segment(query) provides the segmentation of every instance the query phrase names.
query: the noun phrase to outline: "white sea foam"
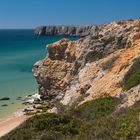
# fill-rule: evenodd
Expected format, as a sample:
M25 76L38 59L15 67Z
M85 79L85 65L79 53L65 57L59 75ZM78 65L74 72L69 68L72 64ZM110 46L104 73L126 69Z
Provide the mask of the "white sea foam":
M30 104L34 103L35 100L41 100L40 96L41 98L41 95L37 93L34 94L29 96L30 95L26 96L25 103L30 103Z
M25 113L24 114L23 110L24 109L20 110L14 113L14 116L18 117L24 115Z

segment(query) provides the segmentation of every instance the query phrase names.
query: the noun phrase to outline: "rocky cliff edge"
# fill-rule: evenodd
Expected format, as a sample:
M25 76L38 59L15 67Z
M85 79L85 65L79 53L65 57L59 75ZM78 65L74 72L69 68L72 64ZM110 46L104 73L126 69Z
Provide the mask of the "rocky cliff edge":
M38 83L39 87L39 92L43 100L54 102L59 101L65 105L70 105L77 101L80 103L101 97L108 96L115 96L121 98L123 102L121 106L129 106L133 105L136 101L140 100L140 81L138 77L140 62L140 20L130 20L128 21L122 21L114 22L100 26L96 26L96 30L90 34L76 41L72 41L67 39L63 39L47 46L48 51L48 55L44 59L39 61L35 64L33 69L33 73Z

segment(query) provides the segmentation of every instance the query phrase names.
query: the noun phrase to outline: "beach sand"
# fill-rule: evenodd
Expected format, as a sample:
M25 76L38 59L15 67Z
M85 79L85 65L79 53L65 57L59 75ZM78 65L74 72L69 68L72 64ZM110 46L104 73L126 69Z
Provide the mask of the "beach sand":
M0 121L0 137L1 137L8 133L12 130L16 128L17 127L26 120L27 120L28 116L24 115L19 115L21 116L14 116L4 119Z

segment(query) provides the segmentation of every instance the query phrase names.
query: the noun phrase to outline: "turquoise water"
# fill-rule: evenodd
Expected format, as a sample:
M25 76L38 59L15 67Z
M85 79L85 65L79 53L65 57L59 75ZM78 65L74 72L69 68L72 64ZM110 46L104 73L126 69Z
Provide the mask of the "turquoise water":
M4 96L12 98L8 101L0 101L0 118L10 114L15 111L19 108L21 107L21 101L17 100L17 97L21 96L23 98L27 95L37 91L37 85L31 71L34 63L39 60L43 58L47 53L46 48L46 44L52 43L56 41L61 39L63 37L40 37L34 36L34 34L33 30L0 30L0 98L4 97L6 97ZM8 106L3 107L4 104L7 104ZM77 39L75 38L70 38L73 39Z

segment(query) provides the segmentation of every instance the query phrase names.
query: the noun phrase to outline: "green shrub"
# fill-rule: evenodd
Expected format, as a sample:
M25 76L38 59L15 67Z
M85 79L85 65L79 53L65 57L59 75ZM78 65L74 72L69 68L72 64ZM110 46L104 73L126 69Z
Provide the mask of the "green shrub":
M69 134L70 135L74 135L78 133L77 129L79 128L80 122L80 121L76 120L78 119L72 117L68 115L60 115L52 113L50 114L46 113L48 114L39 115L34 117L29 120L27 124L29 125L25 126L27 128L35 129L33 130L36 132L47 130L50 130L60 132L65 135Z
M33 133L28 131L27 129L23 128L17 128L17 129L13 131L9 134L8 134L6 138L3 139L5 140L32 140Z
M76 115L78 117L83 118L88 120L89 119L98 119L99 117L103 117L107 115L108 115L114 111L116 106L119 102L117 98L109 97L104 97L106 98L102 98L90 101L83 104L77 107L74 111L74 115Z
M140 69L135 69L137 70L134 70L132 74L130 76L127 81L126 80L123 88L124 90L128 90L137 85L140 83Z
M140 110L140 102L136 104L131 108L127 109L124 109L124 111L120 113L118 111L118 115L116 114L111 114L113 113L101 117L89 119L87 119L81 129L80 134L73 140L90 140L94 139L101 140L118 140L120 139L125 140L129 140L136 139L137 136L139 136L140 130L140 123L138 119L139 114ZM111 105L109 104L108 104L109 106Z
M138 114L140 110L139 108L139 110L135 110L135 108L133 108L129 110L125 113L124 113L118 117L116 117L114 121L115 125L115 130L116 131L112 132L112 137L115 139L120 138L128 140L126 139L132 139L136 138L136 137L140 131L138 131L140 127L140 122L138 120Z
M64 136L59 132L55 131L57 132L53 131L49 131L45 133L41 138L41 140L64 140Z
M115 111L117 106L120 102L121 101L117 98L111 97L106 97L102 98L87 102L70 111L67 109L60 113L62 114L48 114L48 113L32 117L25 123L18 128L7 135L4 137L0 139L3 140L129 140L136 139L137 135L138 137L140 133L140 121L138 120L140 109L140 101L138 102L130 108L125 109L114 112Z
M87 54L85 59L87 63L88 62L92 62L98 60L102 58L102 54L100 52L94 51L89 51L91 52L87 52L89 53Z
M73 137L78 134L81 126L81 121L69 115L59 114L52 114L54 113L48 114L48 113L46 114L38 115L31 118L19 128L15 130L6 136L9 137L9 140L40 140L38 139L45 140L54 140L59 138L63 138L67 136L68 137ZM6 138L2 138L4 139ZM7 137L6 139L7 140Z
M115 37L113 36L108 37L110 38L102 38L102 40L104 43L104 45L107 45L115 40Z
M138 58L135 63L134 63L132 67L125 77L123 84L123 89L127 91L128 90L135 86L137 86L140 82L140 59Z

